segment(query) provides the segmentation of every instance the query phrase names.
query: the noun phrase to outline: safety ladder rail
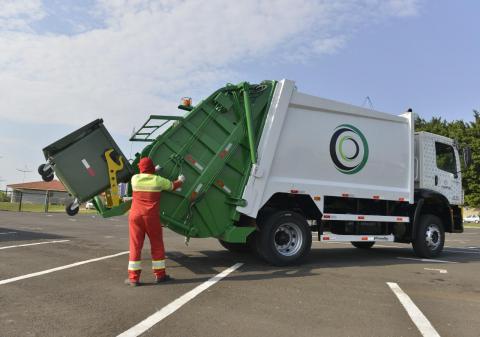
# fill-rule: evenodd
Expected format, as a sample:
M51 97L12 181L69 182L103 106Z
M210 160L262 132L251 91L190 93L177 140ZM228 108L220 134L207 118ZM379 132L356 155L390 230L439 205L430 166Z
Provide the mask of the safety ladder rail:
M131 136L130 141L145 142L154 142L157 137L150 137L154 134L161 128L169 122L172 121L182 121L184 118L180 116L155 115L150 115L146 122ZM152 121L163 121L163 123L152 125L148 125Z

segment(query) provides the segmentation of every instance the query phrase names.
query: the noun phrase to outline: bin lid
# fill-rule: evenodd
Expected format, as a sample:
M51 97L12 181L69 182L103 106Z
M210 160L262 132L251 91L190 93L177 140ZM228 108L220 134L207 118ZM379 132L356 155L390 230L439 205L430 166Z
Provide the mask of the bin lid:
M97 119L90 123L71 133L57 141L49 145L42 150L46 159L53 156L69 146L73 144L86 136L103 125L103 119Z

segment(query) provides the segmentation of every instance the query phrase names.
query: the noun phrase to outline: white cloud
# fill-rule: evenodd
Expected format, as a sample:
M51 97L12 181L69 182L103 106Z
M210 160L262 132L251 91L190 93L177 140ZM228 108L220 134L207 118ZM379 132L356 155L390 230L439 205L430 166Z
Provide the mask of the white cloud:
M30 23L42 19L46 14L42 6L41 0L24 0L20 1L16 0L0 0L0 30L23 30L28 29Z
M334 53L344 47L353 30L369 22L396 16L408 16L417 14L418 4L413 0L389 0L319 1L307 0L287 1L246 0L235 2L227 2L222 0L192 1L100 0L91 10L91 20L102 20L101 29L90 29L74 35L35 32L29 24L40 19L49 20L38 1L23 2L23 7L15 1L0 1L0 45L0 117L17 121L56 123L80 125L100 116L105 117L109 127L117 131L129 133L133 125L139 125L147 113L173 113L177 98L183 95L205 95L217 87L220 82L244 79L236 71L236 63L246 64L267 59L283 62L304 61L315 55ZM84 27L93 27L89 22Z
M386 12L397 16L408 16L417 15L419 8L417 0L390 0L385 2L383 5Z

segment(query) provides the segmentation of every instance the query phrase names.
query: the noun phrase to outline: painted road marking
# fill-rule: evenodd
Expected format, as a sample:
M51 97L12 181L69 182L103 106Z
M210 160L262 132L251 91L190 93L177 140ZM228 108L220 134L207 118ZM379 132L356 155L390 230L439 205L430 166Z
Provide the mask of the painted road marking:
M211 278L185 294L178 298L147 318L131 328L116 337L135 337L140 335L173 313L201 293L242 266L244 263L236 263L236 264Z
M0 232L0 235L4 235L17 234L17 232L12 232L14 231L10 232Z
M458 262L442 260L433 259L415 258L397 257L397 259L407 260L411 260L425 262L442 263L458 263Z
M0 245L0 250L13 248L30 246L41 245L45 244L58 243L68 242L71 240L58 240L54 241L49 241L33 243L17 245L9 246L5 246L1 247Z
M388 245L383 245L374 243L376 244L373 247L391 248L407 248L404 246Z
M444 248L460 249L472 250L476 250L479 248L473 247L462 247L448 246L444 246Z
M425 337L441 337L438 333L428 320L405 292L401 289L397 283L387 282L387 284L398 299L410 317L413 322L417 327L421 334Z
M480 254L480 251L473 251L475 250L469 251L465 250L461 250L455 249L457 250L450 249L446 249L443 251L454 253L471 254L478 254L476 255Z
M47 274L66 269L72 268L86 264L99 261L116 257L127 254L130 252L125 250L124 252L92 259L78 262L71 264L58 267L42 271L24 275L4 280L0 280L0 285L11 283L21 280Z
M424 268L424 270L435 271L437 271L443 274L445 274L449 272L445 269L441 269L429 268Z

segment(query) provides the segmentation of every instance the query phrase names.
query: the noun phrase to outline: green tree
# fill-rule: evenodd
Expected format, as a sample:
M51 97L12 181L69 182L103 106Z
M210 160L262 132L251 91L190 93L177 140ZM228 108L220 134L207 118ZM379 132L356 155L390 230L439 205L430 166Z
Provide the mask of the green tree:
M0 191L0 202L8 202L10 201L10 197L3 191Z

